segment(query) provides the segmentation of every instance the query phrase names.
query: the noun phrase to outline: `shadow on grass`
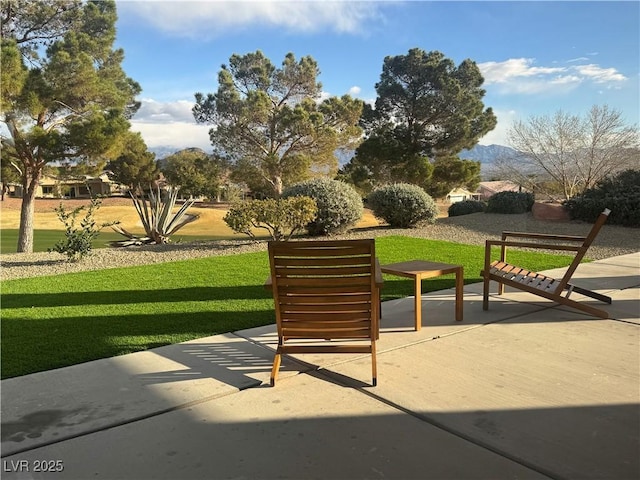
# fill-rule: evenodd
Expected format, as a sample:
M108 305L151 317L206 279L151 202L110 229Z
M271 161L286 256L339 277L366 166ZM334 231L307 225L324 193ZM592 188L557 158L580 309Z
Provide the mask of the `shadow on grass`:
M251 300L271 298L271 294L262 286L248 286L192 287L169 289L148 289L89 291L46 293L26 293L6 294L2 296L2 309L9 309L41 307L61 307L87 305L117 305L151 303L184 302L200 302L230 300Z
M120 305L150 303L185 302L195 302L272 299L272 294L261 285L250 286L216 286L208 287L204 286L183 288L118 290L65 292L51 293L26 293L4 294L2 298L2 309L6 310L22 308L33 308L102 305ZM383 301L413 295L413 280L388 278L385 283L381 293ZM423 280L423 293L440 290L455 288L455 279L445 277ZM472 283L480 279L465 279L465 283Z
M131 313L123 309L122 313L99 316L73 316L33 320L18 316L11 318L3 318L2 333L2 379L57 368L103 358L115 356L219 334L274 323L275 315L270 301L266 299L243 308L234 301L218 310L215 305L197 311L145 313Z

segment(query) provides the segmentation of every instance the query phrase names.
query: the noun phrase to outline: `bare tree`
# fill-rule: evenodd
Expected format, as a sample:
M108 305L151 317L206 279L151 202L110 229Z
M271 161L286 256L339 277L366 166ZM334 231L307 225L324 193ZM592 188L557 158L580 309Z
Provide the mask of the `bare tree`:
M553 195L554 190L565 199L578 195L588 188L592 187L612 173L638 166L640 158L638 127L625 124L622 113L605 105L592 107L588 113L582 117L558 111L552 116L532 116L526 121L518 121L513 124L508 133L509 145L520 153L516 156L501 159L499 166L502 176L530 188L544 189L546 193Z

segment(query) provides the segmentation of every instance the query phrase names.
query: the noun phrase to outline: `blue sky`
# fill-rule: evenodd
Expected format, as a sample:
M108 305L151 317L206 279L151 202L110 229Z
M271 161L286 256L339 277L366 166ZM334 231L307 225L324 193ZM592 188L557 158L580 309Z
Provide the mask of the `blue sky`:
M194 124L191 112L195 92L209 93L217 91L217 74L233 53L244 54L260 50L278 67L288 52L293 52L297 59L310 54L318 63L324 96L340 96L347 93L371 103L376 99L375 85L379 80L385 55L404 55L413 47L427 51L438 50L458 64L467 57L476 61L485 78L485 105L493 108L498 118L498 128L480 140L481 144L507 144L506 133L513 120L525 120L533 115L551 115L560 109L573 114L584 114L593 104L606 105L622 111L628 124L638 124L640 113L640 3L636 1L620 2L516 2L398 1L380 2L296 1L238 1L118 0L117 46L125 50L124 68L129 76L140 83L142 107L132 121L133 130L140 131L149 147L199 147L209 151L208 126Z

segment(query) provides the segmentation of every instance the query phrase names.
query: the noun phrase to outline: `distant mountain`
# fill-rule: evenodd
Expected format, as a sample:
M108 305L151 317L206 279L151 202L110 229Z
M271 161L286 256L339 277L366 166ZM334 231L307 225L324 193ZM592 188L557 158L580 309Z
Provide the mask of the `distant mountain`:
M493 144L494 145L477 145L469 150L464 150L458 155L462 159L467 159L479 161L483 163L492 164L494 163L496 159L503 157L510 157L515 156L519 153L512 148L505 146Z
M491 145L477 145L469 150L464 150L459 154L459 158L477 161L480 161L481 165L481 176L483 177L490 176L493 172L495 167L496 161L501 158L510 158L517 157L519 154L518 150L505 146L493 144Z
M164 158L175 153L181 149L177 147L169 146L155 146L157 147L152 147L148 149L148 150L156 155L156 160L164 159Z
M200 148L196 147L192 147L188 148L178 149L166 147L166 150L161 150L162 155L156 154L156 161L161 169L165 166L167 157L168 157L177 153L188 152L204 156L210 156L207 152ZM154 148L149 150L155 153Z
M490 173L494 166L496 160L500 158L517 156L518 152L510 147L495 144L491 145L477 145L471 149L462 151L458 156L462 159L467 159L481 162L481 169L482 175L486 175ZM148 149L152 152L156 154L156 160L162 160L168 156L180 151L187 150L193 150L200 151L207 154L204 150L197 148L187 148L187 149L168 146L159 146ZM355 150L336 150L335 152L340 168L347 164L355 154Z

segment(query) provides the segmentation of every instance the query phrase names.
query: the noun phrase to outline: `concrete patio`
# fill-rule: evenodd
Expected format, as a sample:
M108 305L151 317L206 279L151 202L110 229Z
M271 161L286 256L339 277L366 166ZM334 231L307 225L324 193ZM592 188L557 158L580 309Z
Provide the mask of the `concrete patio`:
M378 387L370 387L370 357L366 355L303 355L285 358L276 388L267 386L276 339L274 326L236 332L2 381L2 479L269 479L273 478L514 479L640 479L640 252L581 265L574 277L575 283L613 297L609 319L604 321L515 290L491 298L489 311L482 311L482 284L465 285L463 322L455 322L453 289L423 295L423 329L413 331L413 298L384 302L381 337L378 343Z

